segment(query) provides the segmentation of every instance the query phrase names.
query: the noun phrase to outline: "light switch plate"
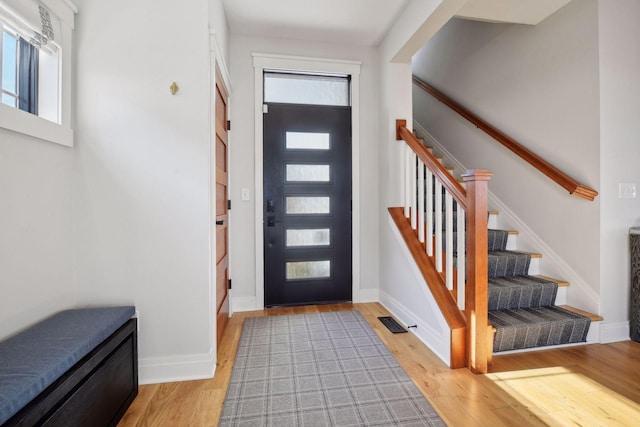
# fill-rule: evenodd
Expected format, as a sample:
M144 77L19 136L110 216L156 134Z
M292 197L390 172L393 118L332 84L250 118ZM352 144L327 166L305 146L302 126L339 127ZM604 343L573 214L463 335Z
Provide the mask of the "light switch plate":
M242 201L246 201L250 200L250 189L246 188L242 188L241 191L241 199Z
M637 195L636 187L636 183L619 183L619 198L624 199L635 199Z

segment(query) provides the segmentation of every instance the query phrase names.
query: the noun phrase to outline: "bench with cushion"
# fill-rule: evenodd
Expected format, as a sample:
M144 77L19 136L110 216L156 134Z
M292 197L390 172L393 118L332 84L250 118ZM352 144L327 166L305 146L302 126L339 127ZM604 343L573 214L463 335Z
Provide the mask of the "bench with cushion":
M137 366L137 329L134 306L73 309L58 313L11 337L0 343L0 426L27 425L102 426L115 426L137 394L138 389Z

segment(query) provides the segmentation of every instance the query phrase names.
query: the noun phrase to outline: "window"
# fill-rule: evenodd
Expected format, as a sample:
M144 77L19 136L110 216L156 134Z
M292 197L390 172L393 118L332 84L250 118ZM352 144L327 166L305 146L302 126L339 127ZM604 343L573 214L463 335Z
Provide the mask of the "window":
M19 109L38 116L39 52L36 47L5 25L1 34L0 52L2 53L0 62L2 98L1 103Z
M49 141L69 146L73 146L73 132L71 128L71 71L72 64L71 51L74 17L77 10L69 0L48 0L45 6L37 0L0 0L0 127Z
M325 75L292 73L280 71L264 71L264 101L268 103L284 103L341 106L350 106L350 77L346 75Z

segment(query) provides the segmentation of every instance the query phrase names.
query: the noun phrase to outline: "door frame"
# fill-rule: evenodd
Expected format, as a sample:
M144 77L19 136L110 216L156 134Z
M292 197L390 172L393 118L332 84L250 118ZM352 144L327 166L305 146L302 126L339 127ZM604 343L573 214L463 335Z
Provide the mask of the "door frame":
M257 53L253 53L255 102L254 106L255 126L255 241L255 266L256 299L255 304L257 310L264 309L264 275L263 194L263 75L265 70L283 70L296 72L336 74L351 75L352 162L352 302L360 302L360 183L359 179L360 173L359 155L360 149L360 86L359 81L361 61L353 61Z

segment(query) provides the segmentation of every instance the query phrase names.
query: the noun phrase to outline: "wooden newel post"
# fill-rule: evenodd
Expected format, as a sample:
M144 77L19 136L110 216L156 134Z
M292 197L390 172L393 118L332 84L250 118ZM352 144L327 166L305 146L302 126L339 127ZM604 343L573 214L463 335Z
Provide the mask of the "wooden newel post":
M488 369L488 363L491 357L492 349L492 336L489 331L488 324L488 182L494 174L484 169L467 170L462 177L466 184L467 200L467 251L465 301L465 313L467 321L467 366L473 373L486 373Z

